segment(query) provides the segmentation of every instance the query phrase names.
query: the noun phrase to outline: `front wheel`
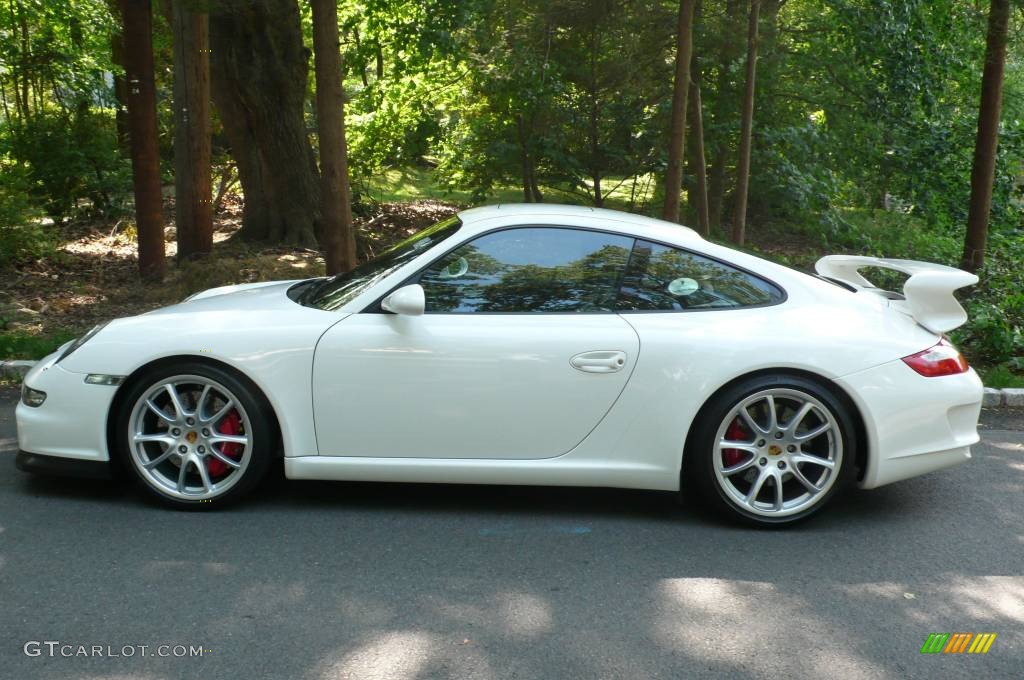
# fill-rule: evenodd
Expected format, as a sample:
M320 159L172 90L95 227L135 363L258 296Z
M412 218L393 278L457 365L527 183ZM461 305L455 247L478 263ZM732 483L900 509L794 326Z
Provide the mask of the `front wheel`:
M775 375L757 377L735 385L716 397L702 412L684 462L688 486L695 487L711 506L733 518L759 526L777 526L795 523L819 511L848 483L854 472L856 444L852 418L848 408L831 390L811 380L795 376Z
M184 509L208 508L224 505L239 498L254 487L265 475L276 441L268 407L258 391L231 373L201 362L154 370L134 383L122 405L117 421L118 449L121 461L129 468L145 490L167 504Z

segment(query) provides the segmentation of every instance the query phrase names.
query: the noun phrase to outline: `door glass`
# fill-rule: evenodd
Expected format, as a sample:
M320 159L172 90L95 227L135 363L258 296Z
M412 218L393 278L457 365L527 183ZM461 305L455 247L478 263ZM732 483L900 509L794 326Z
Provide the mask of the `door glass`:
M694 309L729 308L773 304L783 299L782 291L769 282L720 262L678 249L638 239L624 279L617 308L623 311L651 310L660 311L678 311Z
M633 241L631 237L568 228L530 227L504 230L482 236L443 257L424 272L419 281L426 293L426 313L517 312L613 312L619 283L626 267Z

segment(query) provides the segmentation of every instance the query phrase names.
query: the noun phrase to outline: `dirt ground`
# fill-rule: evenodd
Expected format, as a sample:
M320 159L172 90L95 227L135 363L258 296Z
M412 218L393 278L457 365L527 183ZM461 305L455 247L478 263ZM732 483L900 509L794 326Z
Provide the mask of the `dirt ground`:
M324 275L324 261L318 251L299 248L268 247L231 238L241 226L241 202L228 198L215 219L214 250L210 257L177 263L173 219L168 219L165 237L169 268L165 281L154 284L143 283L137 276L134 231L119 224L77 224L64 227L67 239L54 255L11 270L0 271L0 332L45 336L77 333L110 318L133 315L176 302L199 290L234 283L305 278ZM459 207L438 201L419 201L411 203L378 204L368 209L368 216L357 218L357 243L361 260L369 258L425 226L451 215ZM168 217L172 218L173 206L168 205Z

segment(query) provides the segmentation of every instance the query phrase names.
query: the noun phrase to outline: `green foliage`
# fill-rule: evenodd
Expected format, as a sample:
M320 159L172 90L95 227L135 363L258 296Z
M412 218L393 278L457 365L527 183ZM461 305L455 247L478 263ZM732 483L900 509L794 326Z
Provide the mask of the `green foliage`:
M104 82L104 73L111 70L111 36L117 25L107 0L18 0L6 3L0 17L0 79L3 83L7 102L4 117L23 121L52 106L72 110L82 104L101 105L110 104L110 93Z
M1001 364L987 368L982 368L980 372L983 382L986 387L997 388L1024 388L1024 362L1015 362L1011 363Z
M953 0L811 0L784 3L775 22L769 22L758 80L755 157L750 200L753 220L792 217L793 204L842 217L827 207L880 207L893 204L942 231L961 230L966 219L985 39L986 13L982 7ZM1010 55L992 219L994 229L1013 227L1023 220L1020 186L1015 184L1024 157L1020 78L1015 75L1022 63ZM712 92L704 99L713 102L723 94Z
M0 223L0 268L27 263L54 253L56 241L39 223L23 223Z
M346 112L350 167L357 187L386 168L418 165L431 150L432 141L438 133L445 109L457 92L454 87L461 77L458 36L475 4L448 0L413 2L409 0L346 0L339 7L349 97Z
M842 216L837 209L836 200L840 193L840 182L835 171L827 167L832 138L817 119L813 117L803 124L769 129L762 134L764 144L758 147L754 163L763 170L751 177L752 211L763 216L801 221L817 216L834 229L842 223Z
M39 223L39 212L30 202L24 189L28 182L26 169L20 164L0 155L0 238L0 269L34 260L51 252L53 247L52 239Z
M356 196L388 201L438 197L461 203L534 200L597 204L654 213L663 175L673 81L678 0L340 0L349 157ZM766 0L762 1L749 211L750 232L775 255L795 237L823 242L828 248L957 264L966 219L985 45L987 4L951 0ZM119 24L108 0L14 0L0 9L0 170L0 266L25 263L51 252L69 218L114 218L124 210L130 190L128 161L118 150L110 75L121 73L111 48ZM1012 13L987 262L980 285L962 296L972 320L955 335L973 359L1011 373L1022 372L1021 264L1024 252L1024 13ZM746 1L704 0L695 24L694 53L700 68L707 161L728 216L735 171L746 36ZM171 27L155 4L154 37L160 145L165 182L172 182ZM301 3L307 42L312 28L308 3ZM797 265L810 258L808 248L787 255ZM683 182L693 196L692 167Z
M60 111L39 113L29 120L6 130L0 151L24 169L23 176L18 178L31 201L56 221L62 221L84 212L108 217L122 212L130 187L130 165L118 152L112 116L82 107L70 115Z
M0 331L0 357L7 359L25 359L36 360L44 357L51 353L64 343L74 338L76 334L66 331L59 331L50 335L38 335L26 333L22 331ZM4 321L0 317L0 322Z
M1006 370L1015 371L1024 377L1024 274L1021 269L1024 258L1024 234L1019 231L1012 236L993 233L990 244L990 254L984 267L978 273L980 282L967 300L965 305L970 318L969 323L957 332L955 337L978 357L983 357L985 362L991 364L1005 364Z
M671 94L672 70L665 53L673 35L663 29L674 21L672 8L656 2L521 2L508 0L481 6L474 30L466 35L465 75L459 97L459 110L446 117L439 153L441 171L452 185L469 188L479 201L501 186L518 184L534 200L542 185L599 205L620 183L661 168L664 163L663 143Z

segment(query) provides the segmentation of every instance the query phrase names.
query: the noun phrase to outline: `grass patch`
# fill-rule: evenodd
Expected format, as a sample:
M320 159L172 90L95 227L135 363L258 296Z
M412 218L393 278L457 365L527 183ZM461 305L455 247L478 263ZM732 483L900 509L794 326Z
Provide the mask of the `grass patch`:
M1012 368L1005 364L1000 364L995 366L982 368L975 367L981 377L983 382L986 387L1001 389L1002 388L1024 388L1024 376L1013 372Z
M61 345L74 338L76 334L69 331L56 331L51 334L43 335L38 335L17 331L11 332L0 332L0 359L24 359L35 360L43 358L54 351Z

